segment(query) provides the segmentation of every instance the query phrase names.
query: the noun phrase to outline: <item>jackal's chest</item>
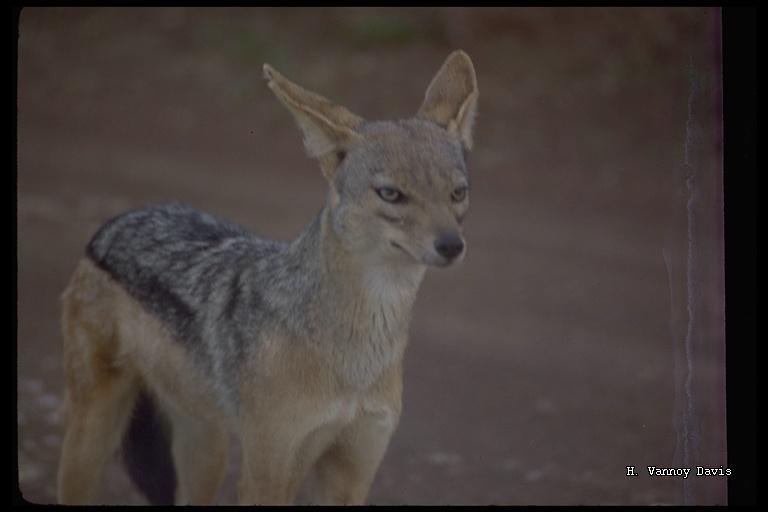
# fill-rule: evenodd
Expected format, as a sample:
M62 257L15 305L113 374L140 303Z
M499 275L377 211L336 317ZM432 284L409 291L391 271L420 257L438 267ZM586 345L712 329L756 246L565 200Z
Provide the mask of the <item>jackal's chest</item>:
M402 358L408 339L408 333L413 297L394 286L376 284L363 298L346 308L347 314L337 314L332 344L326 345L331 351L334 371L341 381L356 389L365 389L372 385L387 368L398 362Z
M387 369L401 360L407 343L408 319L399 313L383 309L367 311L363 318L356 319L350 324L340 326L337 342L330 354L333 372L339 381L355 390L363 390L372 386Z

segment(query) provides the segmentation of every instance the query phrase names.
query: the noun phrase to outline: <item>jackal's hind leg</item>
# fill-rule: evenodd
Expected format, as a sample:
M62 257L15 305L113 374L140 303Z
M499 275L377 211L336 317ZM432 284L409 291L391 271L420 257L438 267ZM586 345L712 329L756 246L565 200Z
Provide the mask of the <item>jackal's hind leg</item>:
M135 382L127 379L110 382L101 389L95 389L85 397L73 398L71 389L68 398L67 426L58 473L58 501L63 504L98 503L98 490L105 467L115 455L119 447L134 405L137 387Z
M67 384L66 403L67 409L66 430L58 472L58 500L66 504L98 502L98 489L106 465L116 453L120 445L135 403L139 384L139 379L133 368L119 358L120 349L113 316L109 309L110 295L98 273L89 262L83 261L79 266L63 298L63 311L62 326L65 380Z

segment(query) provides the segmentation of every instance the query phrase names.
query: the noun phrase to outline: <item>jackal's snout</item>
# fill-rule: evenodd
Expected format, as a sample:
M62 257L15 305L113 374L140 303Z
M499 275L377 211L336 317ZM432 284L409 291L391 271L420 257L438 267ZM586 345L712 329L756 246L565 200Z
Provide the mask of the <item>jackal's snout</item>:
M446 260L446 264L452 263L455 260L464 252L465 244L462 238L456 234L451 233L438 236L434 244L436 252Z
M440 233L435 237L431 246L422 253L421 261L425 264L437 267L447 267L458 263L463 260L466 252L465 248L466 244L460 233L451 231Z

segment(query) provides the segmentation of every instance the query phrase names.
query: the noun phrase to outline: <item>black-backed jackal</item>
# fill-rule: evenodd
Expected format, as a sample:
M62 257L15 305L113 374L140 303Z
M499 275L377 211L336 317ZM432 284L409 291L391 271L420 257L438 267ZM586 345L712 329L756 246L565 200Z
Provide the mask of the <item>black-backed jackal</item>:
M314 475L313 497L317 503L363 504L401 412L402 364L412 306L427 266L446 266L462 259L465 251L460 225L468 207L469 175L464 156L471 147L478 92L472 61L464 52L452 52L432 81L415 118L370 122L297 85L266 64L263 72L270 88L294 116L303 133L306 151L318 161L329 184L326 205L299 237L290 243L261 240L238 225L175 203L128 212L109 221L93 237L63 297L63 329L68 419L57 485L61 503L98 502L98 487L106 463L121 449L130 477L151 503L202 504L214 502L225 470L230 433L241 441L243 461L239 491L242 504L291 503L304 476Z

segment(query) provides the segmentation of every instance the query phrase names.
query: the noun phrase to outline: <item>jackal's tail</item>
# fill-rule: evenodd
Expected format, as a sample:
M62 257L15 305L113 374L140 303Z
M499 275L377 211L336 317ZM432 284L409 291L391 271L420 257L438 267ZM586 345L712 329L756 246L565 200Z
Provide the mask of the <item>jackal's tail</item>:
M135 408L129 425L125 432L122 442L123 463L132 482L152 505L173 505L177 482L171 449L171 432L170 423L152 397L142 390L137 398Z

